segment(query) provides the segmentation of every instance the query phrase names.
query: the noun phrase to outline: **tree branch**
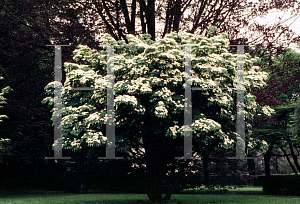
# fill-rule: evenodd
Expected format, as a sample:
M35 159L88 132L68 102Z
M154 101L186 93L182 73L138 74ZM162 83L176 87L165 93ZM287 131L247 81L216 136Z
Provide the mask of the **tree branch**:
M114 32L113 30L114 30L110 24L108 22L102 12L103 10L102 6L97 2L94 0L93 0L99 15L100 15L102 19L105 24L107 29L108 29L108 31L115 40L118 40L118 38Z
M144 0L139 0L140 8L140 17L142 29L143 34L144 33L146 33L146 25L144 19L145 5L145 4Z
M131 22L129 18L129 15L126 3L126 1L124 0L119 1L121 2L121 8L123 12L125 19L127 29L129 34L133 34L135 33L131 33L131 28L130 30L131 26ZM118 13L118 10L117 11Z

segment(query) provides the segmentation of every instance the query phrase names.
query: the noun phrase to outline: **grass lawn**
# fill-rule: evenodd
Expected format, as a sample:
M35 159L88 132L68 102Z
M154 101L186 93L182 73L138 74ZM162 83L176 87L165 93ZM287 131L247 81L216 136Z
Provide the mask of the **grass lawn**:
M146 194L73 194L61 192L45 191L32 191L26 192L22 191L16 192L0 192L0 203L7 204L78 204L111 204L115 203L132 204L137 204L149 203ZM226 194L209 194L206 192L185 192L185 194L173 194L170 201L164 203L175 204L197 204L220 203L255 204L291 204L300 203L300 196L280 196L262 195L262 187L243 187L245 188L232 189Z

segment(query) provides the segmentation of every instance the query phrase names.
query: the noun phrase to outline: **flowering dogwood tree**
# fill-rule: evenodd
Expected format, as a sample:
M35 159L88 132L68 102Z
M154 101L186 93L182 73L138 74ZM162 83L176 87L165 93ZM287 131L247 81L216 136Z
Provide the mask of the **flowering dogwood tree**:
M104 44L114 45L114 65L115 84L114 88L115 132L116 150L126 152L133 157L141 159L134 165L146 170L144 183L149 200L162 200L165 177L171 170L167 169L175 163L175 156L182 156L183 152L184 123L185 55L185 44L198 44L191 49L192 77L192 87L237 87L236 70L237 56L228 52L229 41L226 34L221 34L210 38L188 34L179 36L175 31L157 42L151 41L149 34L139 38L132 35L127 35L128 45L121 41L116 41L108 34L103 40ZM100 146L105 145L107 139L105 126L107 121L107 113L106 106L107 93L105 89L99 89L107 87L107 68L108 56L106 48L100 53L85 46L81 45L73 52L75 63L65 63L64 67L67 75L62 94L63 101L62 116L62 135L63 147L75 150L81 149L84 145L93 146ZM201 148L208 147L216 151L223 149L234 151L236 134L235 118L236 112L236 94L234 89L207 89L199 91L193 91L192 100L193 107L192 112L193 120L192 127L194 156ZM271 114L272 110L268 107L259 108L250 92L253 87L263 87L268 76L266 72L261 72L259 67L253 65L260 59L249 57L251 56L245 53L245 115L246 121L251 121L256 114ZM50 82L44 89L50 94L54 93L54 82ZM95 90L85 91L73 90L74 87L95 87ZM246 128L246 139L250 141L251 124L247 123ZM50 96L43 100L53 104L54 99ZM256 145L263 145L263 141L256 141ZM180 170L173 169L175 173Z

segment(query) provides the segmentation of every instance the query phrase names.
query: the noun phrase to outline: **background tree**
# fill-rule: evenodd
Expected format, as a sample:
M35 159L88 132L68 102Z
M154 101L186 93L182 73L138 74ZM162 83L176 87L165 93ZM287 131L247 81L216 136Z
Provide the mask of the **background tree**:
M162 38L168 33L175 31L179 33L183 32L187 32L198 35L203 34L207 35L207 29L213 25L219 27L219 33L225 32L228 33L231 39L247 38L251 37L251 44L261 44L274 47L282 42L285 47L291 42L299 42L299 37L295 36L295 33L289 29L289 26L283 24L286 22L281 18L278 22L269 25L267 24L263 25L256 21L256 17L264 16L267 12L276 9L293 13L290 19L299 16L299 2L291 0L280 1L270 0L264 2L260 1L232 0L228 1L216 0L197 1L191 0L182 1L180 0L170 0L166 1L158 0L140 0L124 1L126 0L106 1L89 0L91 1L62 1L68 11L62 15L57 15L60 19L59 23L64 26L68 25L65 20L69 16L81 23L86 29L87 33L91 33L94 37L108 33L116 40L126 40L125 36L128 34L140 35L146 33L151 34L153 40ZM252 33L253 38L247 34ZM60 1L55 4L59 5Z
M256 56L261 57L262 61L261 62L262 69L270 74L270 77L267 82L268 86L259 91L254 89L252 93L257 97L257 102L261 105L267 104L276 110L276 114L270 118L260 117L256 117L253 124L255 128L254 134L268 142L269 147L265 154L265 163L266 175L270 175L270 171L269 162L272 155L272 149L276 146L281 150L283 141L288 140L290 141L291 137L290 133L287 129L290 118L289 114L293 113L298 104L294 103L299 96L299 63L300 55L294 52L289 49L285 49L281 47L277 47L277 52L272 51L262 47L263 46L256 46L252 51L252 56ZM285 152L284 155L288 155Z
M156 42L149 40L149 36L145 35L139 39L131 35L127 36L129 44L115 40L107 35L103 42L105 44L119 44L119 47L115 47L115 94L116 146L117 150L133 155L141 161L133 160L144 173L143 182L150 200L162 200L163 185L169 165L178 172L175 176L184 175L189 162L182 161L185 166L180 165L176 168L175 156L182 155L183 134L184 62L184 56L183 45L191 43L200 45L192 49L192 85L202 87L232 87L236 85L235 72L236 55L227 52L229 42L225 33L211 38L189 34L182 36L173 33ZM98 53L85 46L80 46L73 52L76 63L65 63L65 69L67 76L64 87L68 88L63 92L64 102L62 125L63 129L63 146L68 149L79 150L84 146L102 145L106 143L105 119L106 111L104 106L106 97L106 90L96 90L87 92L71 90L74 86L85 87L106 87L107 51ZM235 134L234 114L236 114L235 93L231 90L205 90L193 95L193 149L195 153L203 154L204 149L219 152L232 151ZM245 55L246 85L246 91L250 92L251 88L263 86L267 77L266 73L259 71L259 67L253 66L257 59L252 59L249 55ZM256 103L253 96L249 93L246 96L246 120L251 119L257 112ZM53 81L45 87L48 93L53 94ZM259 113L270 114L271 109L265 108ZM43 102L53 102L53 97L46 97ZM251 126L247 125L247 137L249 141L249 130ZM166 199L170 198L171 193L167 194ZM181 48L176 45L182 44Z
M44 98L44 91L43 89L47 82L53 79L54 54L53 49L45 46L51 44L50 39L51 29L50 29L47 17L51 9L46 1L14 1L6 0L1 1L0 22L0 63L1 71L5 79L4 86L10 86L15 91L7 96L7 104L4 105L3 113L11 119L0 125L0 132L1 138L7 138L11 140L8 146L10 151L10 155L3 158L3 166L1 166L1 180L4 182L0 184L2 188L8 187L8 184L21 186L22 181L26 181L25 187L29 188L29 184L39 176L43 174L45 162L44 156L48 156L52 153L51 146L53 142L53 129L49 120L50 114L46 107L43 107L40 101Z
M300 115L299 111L300 105L300 100L299 98L291 105L292 107L292 113L289 114L289 118L290 120L285 121L285 129L290 133L288 138L283 141L282 141L281 145L282 145L280 148L286 157L293 171L296 175L300 172L300 167L298 159L299 153L299 140L300 136L299 131L299 121ZM295 166L294 167L291 161L290 161L285 148L287 147L292 158ZM285 112L287 112L286 109Z

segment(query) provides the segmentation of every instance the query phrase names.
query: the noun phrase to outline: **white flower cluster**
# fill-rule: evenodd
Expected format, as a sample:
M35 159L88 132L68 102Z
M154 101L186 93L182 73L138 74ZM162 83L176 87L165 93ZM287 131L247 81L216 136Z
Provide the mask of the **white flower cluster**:
M176 58L173 52L175 51L172 50L168 50L167 52L161 53L161 56L164 56L169 59L171 58L171 59L175 60Z
M175 94L175 92L171 92L167 87L163 87L162 89L155 92L156 95L160 97L167 98Z
M268 106L263 106L262 109L264 114L268 116L271 116L272 113L276 111Z
M150 80L152 84L157 84L163 81L163 79L156 77L150 77L149 80Z
M235 141L231 139L228 139L230 138L226 135L224 138L224 144L226 145L234 143Z
M176 136L179 129L180 129L178 125L176 125L174 126L169 128L171 131L174 137L175 136Z
M254 147L254 142L250 142L252 141L248 142L248 143L247 147L252 148Z
M160 38L159 43L164 45L165 44L169 45L167 46L172 46L173 44L173 46L177 44L175 40L172 38L163 38L165 39L161 39Z
M156 106L155 109L155 115L158 117L166 117L168 114L168 110L167 110L163 101L159 101L158 104L157 108Z
M107 137L104 137L102 133L103 132L93 132L89 131L88 133L85 133L83 137L87 137L86 142L89 145L93 145L94 143L101 144L101 143L100 136L102 140L105 141L107 140Z
M211 72L223 72L228 69L221 67L212 67L211 70Z
M265 85L266 85L266 81L268 77L268 73L266 72L258 72L256 71L257 67L255 66L253 66L251 70L248 71L246 76L244 77L246 86L250 86L254 88L259 88Z
M9 142L11 140L8 138L3 138L5 139L1 138L0 139L0 143L3 142Z
M135 96L125 95L120 95L115 98L115 103L120 102L130 103L136 106L138 103L137 98Z
M74 63L69 63L65 62L64 64L64 68L67 74L68 73L69 73L74 70L79 69L79 65Z
M71 142L71 146L74 147L81 149L80 145L81 143L80 144L80 139L78 139L74 138L74 141Z
M73 125L74 123L74 121L76 121L78 117L78 114L75 113L71 114L71 113L67 115L62 118L62 123L65 125ZM68 108L70 107L65 107Z
M134 93L138 91L141 91L143 93L148 92L152 92L152 87L151 89L150 82L145 78L137 78L139 79L133 80L131 82L132 86L128 85L127 87L128 93Z
M95 76L95 83L94 81L95 87L100 89L102 88L106 88L107 86L107 81L106 77L107 79L106 75L105 77L103 77L99 75L98 74L96 78Z
M128 83L127 89L128 93L134 93L138 91L140 86L141 85L137 82L136 84L135 81L131 81L132 85L129 85Z
M135 107L134 110L135 111L139 113L145 113L146 111L145 107L144 107L141 105L138 106L140 107Z
M134 111L138 112L139 113L144 113L146 111L145 107L141 106L143 105L138 104L138 101L136 97L135 96L125 95L120 95L115 98L116 109L118 109L118 104L116 103L123 102L127 104L129 103L134 106ZM146 88L144 86L145 89L141 89L144 91L145 91ZM147 86L147 85L148 84L144 85Z
M67 73L67 78L69 78L69 80L70 80L79 76L86 77L90 77L88 78L94 79L95 73L93 70L89 70L91 69L89 66L85 65L73 65L74 64L70 65L69 63L68 67L71 67L72 66L73 70Z
M105 111L103 110L100 112L96 112L89 115L85 120L85 121L88 125L87 124L87 128L90 128L91 124L96 124L100 122L102 123L106 123L106 119L107 121L106 117L101 117L101 115L99 115Z
M262 140L263 145L268 145L268 143L264 140Z
M220 104L230 105L228 104L234 100L229 96L230 95L224 94L222 97L221 94L216 93L213 97L208 98L208 100L212 102L216 102Z
M194 129L194 133L197 133L197 129L199 129L203 132L208 132L213 130L214 129L220 129L221 127L221 125L215 121L211 119L207 119L203 118L205 119L200 118L200 119L195 121L192 125L192 127L196 127Z
M268 146L268 143L264 140L259 141L261 140L255 140L252 138L249 139L252 141L249 141L247 146L250 148L254 148L256 146L260 143L265 146Z
M80 82L83 86L84 85L88 82L90 81L94 82L94 80L95 72L92 70L88 70L90 71L81 71L84 73L80 75L83 76L80 78Z
M176 68L174 69L167 70L167 72L170 77L173 80L177 82L178 82L182 81L183 75L179 69Z
M133 67L131 68L129 73L128 73L129 75L138 76L145 76L146 74L149 70L149 68L147 66L143 65L144 66L137 67ZM135 65L135 66L137 65L133 64L131 66Z
M181 103L181 101L174 102L176 101L172 100L171 102L178 108L184 108L184 104Z
M246 104L247 107L256 108L257 107L257 103L255 101L255 96L253 94L249 93L248 92L245 96L248 100L249 98L249 103Z
M177 125L170 127L169 128L168 132L171 132L172 136L175 137L176 137L178 133L182 133L181 134L184 132L184 128L182 127L180 127Z
M195 84L195 86L203 88L206 87L218 87L218 84L214 81L209 79L205 79L196 77L192 77L194 78L191 78L192 84ZM215 90L211 90L214 92L215 92ZM184 86L185 88L185 83Z

